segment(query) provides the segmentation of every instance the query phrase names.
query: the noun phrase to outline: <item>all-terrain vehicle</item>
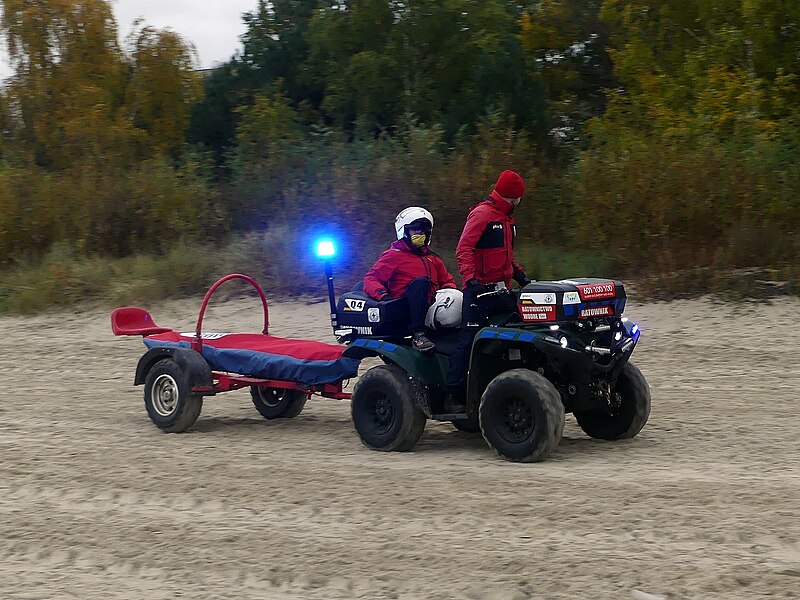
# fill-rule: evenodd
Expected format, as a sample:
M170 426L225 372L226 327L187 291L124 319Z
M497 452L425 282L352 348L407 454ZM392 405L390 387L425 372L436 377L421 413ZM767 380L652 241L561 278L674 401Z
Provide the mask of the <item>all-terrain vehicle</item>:
M399 451L412 449L422 434L427 419L452 422L457 429L482 434L488 444L507 460L532 462L545 459L560 442L566 412L572 412L581 428L591 437L612 440L635 437L645 424L650 413L650 392L643 375L629 360L640 336L639 327L622 316L626 302L625 288L619 280L589 279L534 282L515 292L500 289L484 293L513 294L517 310L498 316L476 334L471 351L465 411L455 414L444 411L445 379L459 330L447 327L429 332L437 348L427 354L411 348L406 307L401 300L374 301L357 287L335 299L331 261L325 260L331 321L337 340L347 347L307 340L271 336L266 298L258 283L247 275L232 274L218 280L204 296L194 333L157 326L146 309L125 306L112 311L111 324L114 335L141 336L148 349L137 365L134 384L144 385L145 407L152 422L165 432L186 432L200 415L203 398L249 386L255 407L267 420L297 417L310 395L351 400L351 412L356 431L365 445L376 450ZM264 326L261 333L210 333L202 330L204 312L216 288L232 279L243 279L255 288L263 304ZM385 364L371 368L360 377L351 395L343 389L345 381L356 375L361 359L378 356ZM317 251L324 257L334 253L330 242Z
M449 421L460 430L482 434L488 444L504 459L527 462L543 460L557 447L562 436L566 412L572 412L583 431L593 438L613 440L635 437L648 420L651 399L648 384L639 369L628 361L640 337L639 327L622 316L627 298L622 281L591 278L555 281L535 281L516 291L502 290L487 293L515 294L517 312L498 316L476 334L472 348L464 413L450 414L444 411L445 381L459 329L434 330L428 335L437 345L433 352L423 353L411 348L403 300L375 301L358 287L334 299L330 262L326 266L332 323L338 342L348 344L343 356L355 358L379 357L385 364L373 367L361 376L353 391L351 410L356 430L365 446L382 451L410 450L421 437L427 419Z

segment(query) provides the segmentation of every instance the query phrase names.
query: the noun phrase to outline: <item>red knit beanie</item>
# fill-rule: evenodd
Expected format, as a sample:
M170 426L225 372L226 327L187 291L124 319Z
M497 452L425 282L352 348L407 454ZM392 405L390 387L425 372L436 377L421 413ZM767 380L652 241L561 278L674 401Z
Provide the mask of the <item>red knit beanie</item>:
M495 186L495 191L502 196L506 198L519 198L523 196L525 191L525 183L521 176L516 172L509 170L505 170L500 175Z

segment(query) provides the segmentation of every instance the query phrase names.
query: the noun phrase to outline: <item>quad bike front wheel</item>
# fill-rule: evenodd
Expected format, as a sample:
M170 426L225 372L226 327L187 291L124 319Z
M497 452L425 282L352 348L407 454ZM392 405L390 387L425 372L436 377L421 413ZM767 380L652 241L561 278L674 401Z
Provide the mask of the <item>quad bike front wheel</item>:
M309 397L308 393L301 390L268 388L261 386L251 386L250 392L253 403L256 409L264 418L269 420L281 418L293 418L299 415L303 409Z
M555 450L562 437L564 425L564 407L559 393L550 381L538 373L525 369L513 369L500 374L489 383L482 396L479 409L479 420L484 439L500 456L511 461L532 462L544 460Z
M593 438L608 440L615 440L632 438L638 434L646 423L649 417L651 405L651 397L649 387L641 371L629 361L624 367L615 385L611 390L612 396L616 402L607 409L593 409L574 413L577 423L586 434Z
M145 380L144 401L148 415L153 423L163 431L172 433L183 432L189 429L195 422L199 416L202 409L203 396L191 393L191 384L182 368L172 358L166 358L155 364L148 372Z
M407 376L400 368L390 365L381 365L368 370L359 380L354 389L351 402L351 413L354 426L364 445L372 449L383 451L407 451L415 445L423 433L426 422L426 416L414 406L412 390Z

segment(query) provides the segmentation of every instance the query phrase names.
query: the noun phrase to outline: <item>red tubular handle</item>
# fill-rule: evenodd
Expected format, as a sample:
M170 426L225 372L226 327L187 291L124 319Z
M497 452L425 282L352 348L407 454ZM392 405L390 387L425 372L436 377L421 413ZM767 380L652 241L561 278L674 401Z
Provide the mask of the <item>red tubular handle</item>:
M252 278L246 275L235 273L223 277L213 284L206 294L203 300L200 311L196 329L196 336L192 343L192 348L201 353L202 345L202 322L207 305L214 291L224 283L233 279L241 279L247 281L255 288L259 295L262 302L264 313L264 325L263 334L268 335L269 324L267 300L263 291L259 284Z

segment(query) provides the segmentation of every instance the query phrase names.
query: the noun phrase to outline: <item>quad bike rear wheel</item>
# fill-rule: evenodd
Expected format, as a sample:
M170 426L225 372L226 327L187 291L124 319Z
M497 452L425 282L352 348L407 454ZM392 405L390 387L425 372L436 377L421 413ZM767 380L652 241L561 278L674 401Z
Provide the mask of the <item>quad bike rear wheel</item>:
M646 423L649 417L651 405L651 397L649 387L640 370L629 361L624 367L615 385L611 390L612 396L617 400L617 404L608 409L595 409L573 413L579 426L590 437L607 440L615 440L632 438L638 434Z
M407 451L415 445L423 433L426 422L426 416L415 407L411 385L405 372L393 365L381 365L368 370L359 380L354 389L351 402L351 413L354 426L364 445L372 449L383 451Z
M183 369L172 358L166 358L156 363L148 372L145 380L144 401L148 415L153 423L163 431L172 433L183 432L189 429L195 422L199 416L202 409L203 400L202 396L191 392L192 385Z
M269 420L281 418L294 418L301 413L309 397L308 393L301 390L268 388L261 386L251 386L250 392L253 403L256 409L264 418Z
M533 462L544 460L555 450L562 437L564 425L564 407L559 393L550 381L538 373L523 368L506 371L494 378L486 388L482 396L479 409L479 420L484 439L502 457L512 461Z

